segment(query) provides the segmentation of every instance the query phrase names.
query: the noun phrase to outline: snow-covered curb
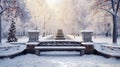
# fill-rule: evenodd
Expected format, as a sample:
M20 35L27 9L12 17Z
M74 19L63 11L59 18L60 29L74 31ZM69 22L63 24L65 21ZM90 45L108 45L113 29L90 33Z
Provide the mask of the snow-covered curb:
M0 57L5 56L9 56L14 55L20 53L26 49L26 46L24 45L8 45L4 46L0 46Z
M97 51L106 55L115 56L116 57L120 57L120 46L109 45L101 44L95 44L94 47L96 51L97 49Z

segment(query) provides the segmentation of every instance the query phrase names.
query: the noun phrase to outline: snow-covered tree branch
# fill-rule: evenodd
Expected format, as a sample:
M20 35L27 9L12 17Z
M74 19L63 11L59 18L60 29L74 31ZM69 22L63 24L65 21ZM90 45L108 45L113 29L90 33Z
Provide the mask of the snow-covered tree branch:
M120 7L119 3L120 5L120 0L102 0L98 1L100 0L95 1L99 4L96 5L101 7L99 8L101 8L106 11L110 13L112 15L113 21L113 43L117 43L117 34L118 36L117 31L117 14ZM110 8L112 9L112 13L111 10L108 10L108 8ZM106 3L111 2L108 4ZM103 5L103 4L104 4L105 5ZM107 5L106 6L106 4L107 4ZM111 4L111 7L110 6ZM107 7L107 8L106 9L106 7ZM101 5L102 5L102 6L101 6Z

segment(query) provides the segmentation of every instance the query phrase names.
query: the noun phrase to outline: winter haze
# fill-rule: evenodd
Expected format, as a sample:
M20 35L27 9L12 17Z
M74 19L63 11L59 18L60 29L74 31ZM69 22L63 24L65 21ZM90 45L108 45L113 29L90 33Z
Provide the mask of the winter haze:
M56 30L59 29L63 29L64 31L64 33L70 33L74 32L76 33L80 33L80 30L91 29L95 31L95 33L104 34L106 32L105 30L107 23L110 23L111 28L112 29L112 21L111 15L107 13L103 10L96 10L95 8L96 1L94 0L32 0L34 1L28 0L23 0L26 5L25 5L31 17L28 21L24 22L20 22L19 18L16 23L17 27L17 33L18 35L22 33L24 30L25 32L29 29L36 29L36 28L40 30L42 34L44 28L45 26L45 32L57 33L56 32ZM3 24L2 22L3 29L4 27L3 33L4 35L8 33L7 32L9 28L10 22L4 22ZM118 28L119 26L120 24L118 24ZM111 29L111 32L113 31ZM118 31L119 32L120 28Z

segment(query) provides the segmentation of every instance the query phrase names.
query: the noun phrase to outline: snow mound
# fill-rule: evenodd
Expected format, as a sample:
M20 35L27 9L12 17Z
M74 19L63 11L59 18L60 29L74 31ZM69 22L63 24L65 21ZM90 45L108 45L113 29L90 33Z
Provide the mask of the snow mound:
M10 45L0 46L0 56L8 56L16 54L21 52L26 49L26 46L22 45L12 45L8 44Z

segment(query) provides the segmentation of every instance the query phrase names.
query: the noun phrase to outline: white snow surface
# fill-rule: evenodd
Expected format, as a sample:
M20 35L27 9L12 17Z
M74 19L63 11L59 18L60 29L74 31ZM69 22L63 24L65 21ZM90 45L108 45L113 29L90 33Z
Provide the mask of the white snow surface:
M18 37L18 42L13 42L10 44L19 44L20 46L20 44L24 45L29 41L29 37L25 36L21 37ZM44 41L49 38L53 36L54 35L49 35L44 37L43 38L41 34L39 37L39 41ZM2 39L2 41L3 45L7 45L5 44L7 40L8 39L3 38L5 39ZM33 42L36 43L38 42Z
M36 45L40 43L38 42L27 42L29 43L25 43L31 45Z
M85 45L93 45L95 43L91 42L83 42L80 44Z
M52 53L54 53L54 57L53 54L51 57L50 54L48 56L47 53L45 53L41 54L45 56L40 56L29 54L21 56L11 59L10 58L0 59L0 67L120 67L120 59L110 58L106 58L99 56L94 55L90 55L78 56L80 54L76 52L76 53L74 52L72 53L77 55L73 56L75 55L71 56L73 55L69 56L65 56L61 55L57 56L56 57L55 52Z
M28 30L28 32L39 32L39 30Z
M112 44L112 37L99 36L92 36L92 41L95 43L107 43ZM69 37L73 40L80 41L82 41L82 36L81 35L79 36L67 35ZM120 37L118 37L117 41L117 45L118 43L120 46Z
M93 55L88 55L78 56L81 54L78 52L73 52L75 51L69 52L64 51L62 52L57 52L54 51L50 52L41 52L41 56L33 55L35 54L30 54L19 56L16 57L11 59L9 58L0 59L0 67L120 67L120 59L112 58L106 58L101 56ZM111 42L111 38L107 38L103 37L98 38L96 37L95 41L93 37L93 40L98 43L100 43L98 42L105 44L109 44L107 43ZM10 48L10 51L7 51L5 50L6 53L9 54L9 52L13 52L14 54L14 50L15 51L19 48L15 48L14 49L14 45L10 45L13 46L13 48ZM28 40L28 38L27 37L23 37L19 39L19 42L24 42L22 41L27 42ZM74 36L68 35L72 38L77 41L81 41L82 40L81 37L76 37L76 35L74 39ZM44 40L50 37L52 37L52 35L51 35L49 36L48 36L44 38L40 38L40 40ZM3 50L1 51L0 49L0 54L4 54ZM8 47L9 43L8 45L0 46L4 48L5 46ZM119 44L119 40L118 38L118 42ZM5 42L4 39L3 42ZM99 46L98 48L100 48Z
M25 50L26 48L26 46L24 45L13 45L7 44L9 45L1 46L0 47L0 56L8 56L16 54L21 52Z
M77 36L69 35L65 35L68 37L73 40L80 41L82 41L82 37L81 36Z
M44 37L41 36L43 35L39 36L39 41L44 41L52 37L53 37L53 35L49 35Z
M34 47L37 49L64 49L62 48L69 49L85 49L85 47L81 46L77 47L79 46L50 46L52 47L46 46L41 46L43 47L39 46Z
M97 51L101 52L101 53L113 56L119 56L120 58L120 45L117 46L104 44L95 44L94 47Z
M91 32L92 34L93 30L81 30L81 32Z

